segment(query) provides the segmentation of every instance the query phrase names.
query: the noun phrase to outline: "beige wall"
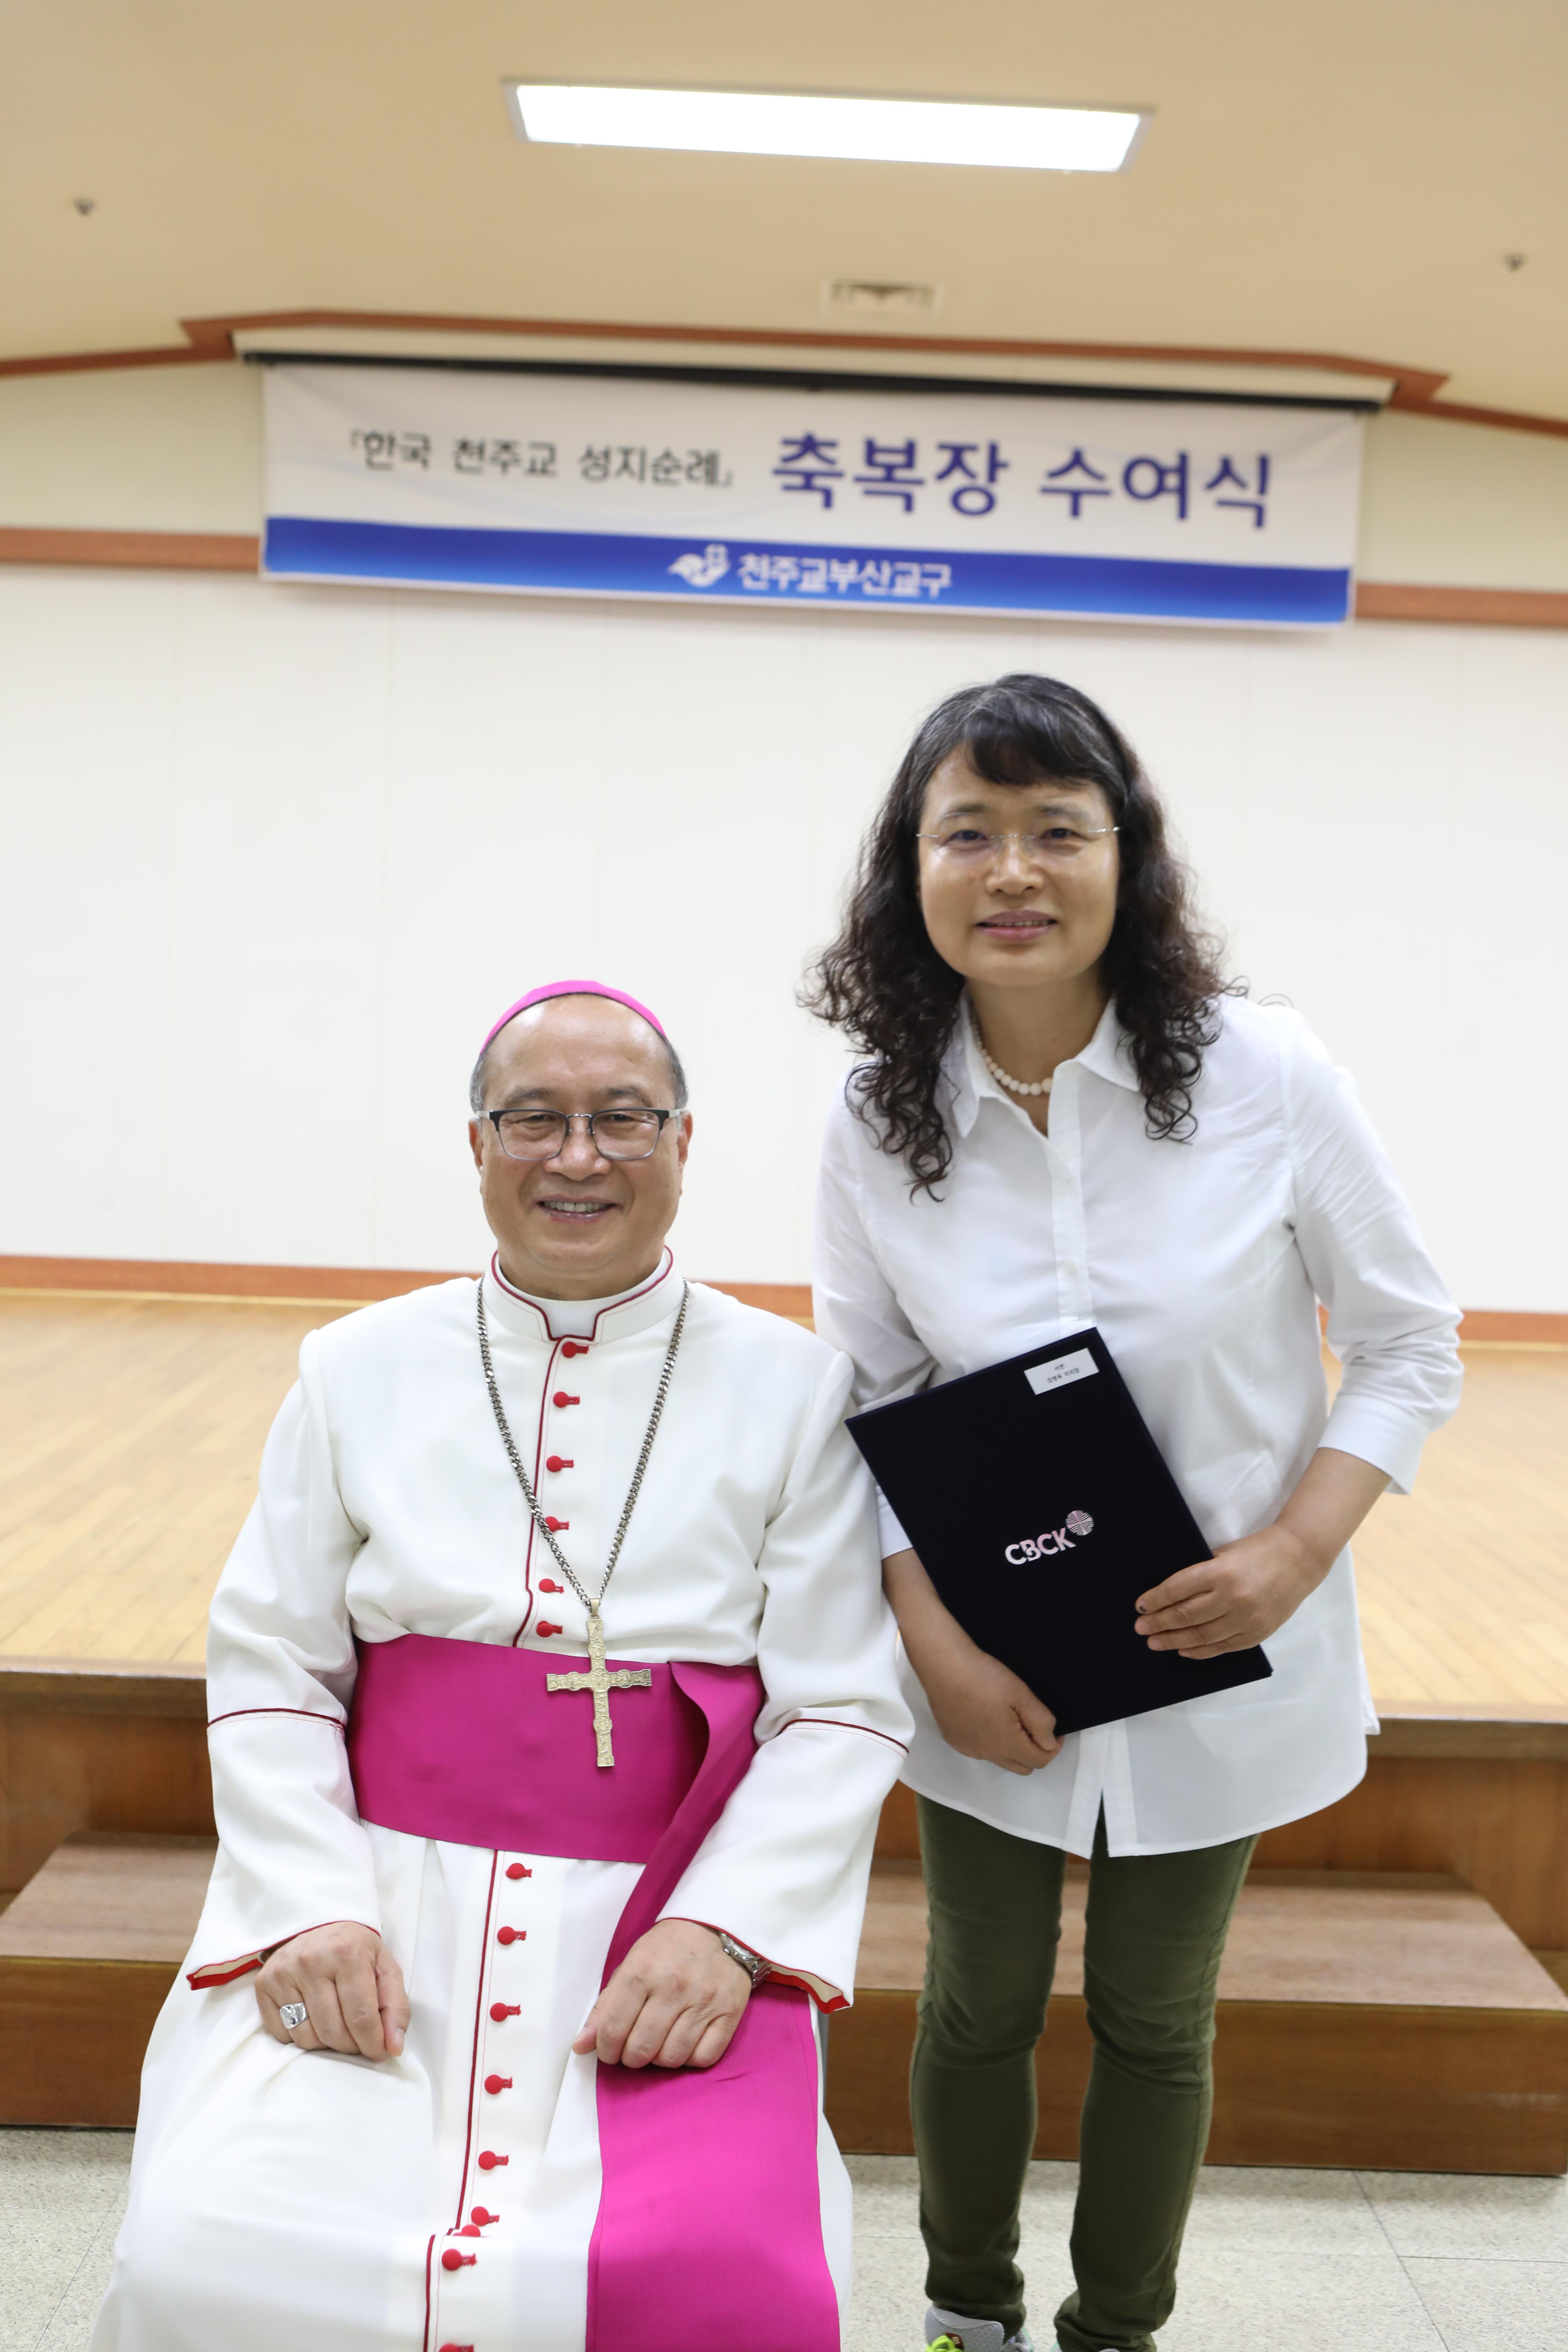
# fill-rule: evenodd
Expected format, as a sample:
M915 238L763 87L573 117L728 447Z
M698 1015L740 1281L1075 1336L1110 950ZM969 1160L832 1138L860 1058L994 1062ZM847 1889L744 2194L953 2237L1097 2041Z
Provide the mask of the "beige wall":
M260 371L237 362L0 379L0 526L243 533L259 530L262 508ZM1365 580L1568 591L1568 439L1458 425L1389 412L1372 420L1368 433L1358 570Z
M689 1064L699 1129L678 1240L694 1273L778 1282L805 1276L816 1139L841 1051L793 1002L805 954L828 931L857 841L915 721L953 686L1021 667L1065 675L1101 699L1142 749L1253 991L1289 996L1357 1078L1456 1293L1469 1307L1568 1311L1568 1259L1560 1203L1568 1122L1555 1069L1568 824L1568 632L1386 624L1289 634L653 605L268 584L249 576L0 567L0 1000L25 1015L0 1023L0 1250L46 1255L434 1267L476 1264L483 1238L464 1147L464 1089L473 1046L498 1006L542 976L587 970L628 985L663 1011ZM752 1150L743 1110L760 1092L781 1108L779 1141Z

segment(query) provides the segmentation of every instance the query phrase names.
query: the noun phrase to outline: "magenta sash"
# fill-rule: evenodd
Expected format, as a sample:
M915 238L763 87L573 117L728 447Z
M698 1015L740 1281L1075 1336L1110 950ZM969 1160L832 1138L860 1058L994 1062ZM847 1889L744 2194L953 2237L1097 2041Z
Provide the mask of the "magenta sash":
M417 1835L501 1850L641 1863L644 1867L610 1944L604 1981L658 1915L755 1754L754 1726L764 1695L758 1669L682 1663L653 1666L651 1688L612 1695L616 1769L597 1768L587 1693L546 1693L544 1673L584 1670L587 1661L484 1643L407 1634L384 1643L358 1645L359 1670L348 1728L349 1759L362 1819ZM733 2345L748 2352L840 2352L837 2301L823 2248L817 2172L818 2060L808 1995L791 1986L765 1983L752 1999L723 2059L703 2071L598 2067L596 2086L603 2189L589 2254L585 2352L680 2352Z
M696 1670L741 1678L752 1723L763 1701L755 1668L702 1669L654 1665L651 1687L610 1694L616 1769L598 1769L589 1693L545 1691L546 1673L586 1672L589 1660L483 1643L407 1634L384 1643L356 1644L359 1664L346 1738L360 1818L414 1834L486 1848L595 1860L648 1863L693 1786L708 1742L703 1711L683 1696L676 1678ZM740 1779L750 1752L740 1759L733 1779Z

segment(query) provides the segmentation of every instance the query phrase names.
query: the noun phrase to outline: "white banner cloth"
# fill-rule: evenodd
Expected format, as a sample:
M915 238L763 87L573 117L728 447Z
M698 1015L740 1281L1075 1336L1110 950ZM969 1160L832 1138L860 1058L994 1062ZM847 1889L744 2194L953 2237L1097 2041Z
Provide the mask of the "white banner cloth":
M263 566L268 576L541 593L981 613L1031 612L1143 620L1323 626L1350 617L1363 419L1342 410L1274 405L779 383L291 362L267 369L267 516Z

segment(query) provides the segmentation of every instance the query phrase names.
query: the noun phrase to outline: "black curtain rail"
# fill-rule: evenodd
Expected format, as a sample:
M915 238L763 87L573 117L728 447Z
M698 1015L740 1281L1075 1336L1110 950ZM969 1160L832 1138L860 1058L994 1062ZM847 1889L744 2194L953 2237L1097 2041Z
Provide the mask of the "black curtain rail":
M265 350L240 353L248 365L302 365L636 381L795 390L806 393L889 392L921 394L984 394L1012 398L1064 398L1319 410L1365 415L1381 413L1386 402L1371 398L984 378L837 372L819 369L747 368L532 359L504 359Z

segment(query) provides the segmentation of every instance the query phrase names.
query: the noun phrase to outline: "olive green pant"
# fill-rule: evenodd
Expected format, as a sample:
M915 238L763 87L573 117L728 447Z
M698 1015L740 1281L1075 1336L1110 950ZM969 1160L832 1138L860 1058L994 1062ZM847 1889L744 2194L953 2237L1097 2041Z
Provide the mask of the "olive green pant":
M1254 1839L1169 1855L1110 1857L1100 1821L1089 1868L1084 1984L1094 2051L1080 2125L1080 2176L1070 2247L1076 2286L1056 2317L1062 2352L1152 2352L1152 2335L1173 2308L1178 2252L1210 2126L1215 2000L1220 1959ZM1017 2264L1020 2201L1036 2132L1035 2052L1043 2032L1059 1937L1065 1854L922 1798L918 1806L931 1933L912 2061L910 2088L931 2303L970 2318L999 2320L1011 2335L1025 2320L1025 2281Z

